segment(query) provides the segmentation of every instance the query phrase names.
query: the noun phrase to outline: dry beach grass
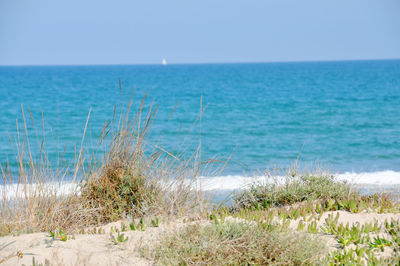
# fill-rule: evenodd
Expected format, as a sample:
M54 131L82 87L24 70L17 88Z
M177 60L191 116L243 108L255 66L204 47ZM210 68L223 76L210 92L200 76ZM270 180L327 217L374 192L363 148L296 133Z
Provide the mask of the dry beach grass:
M157 110L152 104L144 114L145 96L132 115L132 96L128 105L123 107L117 122L115 109L113 120L105 123L98 143L105 146L104 154L96 157L91 154L85 157L83 146L87 123L90 117L90 111L87 119L80 149L76 156L75 163L64 167L51 167L45 151L45 133L43 121L43 138L38 140L40 152L36 158L32 150L25 113L22 108L23 128L17 130L17 136L14 143L16 152L17 168L12 170L7 163L1 166L1 174L3 182L1 209L1 218L0 235L27 232L49 231L57 228L72 231L80 227L118 220L127 214L135 216L152 215L179 215L193 210L201 196L198 192L194 193L191 183L198 174L194 155L187 160L180 159L178 155L171 155L161 148L157 149L149 155L145 153L145 139ZM67 193L60 193L67 175L73 172L74 182ZM35 132L37 133L33 117L31 117ZM7 191L10 187L14 190ZM80 180L76 179L80 175Z

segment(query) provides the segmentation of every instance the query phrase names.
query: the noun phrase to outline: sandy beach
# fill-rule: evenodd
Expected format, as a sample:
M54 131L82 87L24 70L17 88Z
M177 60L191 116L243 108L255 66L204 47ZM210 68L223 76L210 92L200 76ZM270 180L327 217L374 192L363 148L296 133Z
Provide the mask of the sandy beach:
M2 246L8 245L0 250L0 259L10 258L3 262L4 265L31 265L34 257L37 266L41 263L51 262L51 265L153 265L156 263L149 258L143 257L142 253L143 249L154 247L159 241L161 237L178 231L189 224L179 221L167 221L160 223L159 227L154 227L150 225L143 231L133 231L128 228L123 233L127 240L122 243L114 243L111 238L113 228L121 228L121 225L128 223L124 221L114 222L101 227L97 227L96 232L101 228L100 233L93 233L93 228L88 228L85 233L69 235L68 240L64 241L49 236L49 233L41 233L23 234L16 236L0 237ZM339 214L338 224L349 225L357 224L364 225L368 223L378 222L381 226L387 221L400 219L400 213L385 213L381 214L372 212L352 213L344 211L330 211L323 214L318 221L318 228L321 228L324 224L325 219L331 215L335 216ZM339 249L337 239L333 236L320 232L315 236L327 244L326 254ZM225 222L243 223L245 220L226 217ZM390 256L393 252L392 248L387 248L380 256L385 257ZM289 229L295 232L299 220L294 220ZM209 224L211 220L200 220L190 223ZM16 256L18 252L24 253L23 257Z

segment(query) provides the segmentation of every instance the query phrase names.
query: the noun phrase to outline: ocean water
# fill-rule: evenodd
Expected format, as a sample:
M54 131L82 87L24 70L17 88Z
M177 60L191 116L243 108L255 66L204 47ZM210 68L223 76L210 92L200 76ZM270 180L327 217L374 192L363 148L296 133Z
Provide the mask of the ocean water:
M231 158L223 173L214 179L221 185L234 184L239 187L242 179L261 173L265 168L284 167L295 163L306 166L317 163L341 176L347 176L363 183L400 184L400 60L354 61L331 62L175 65L51 66L36 66L0 67L0 164L5 165L6 161L15 166L15 147L9 142L17 137L17 124L21 130L23 118L20 106L24 109L30 135L31 147L39 147L32 124L30 111L37 127L38 135L42 134L41 122L43 113L48 154L52 158L60 157L60 151L67 162L75 159L75 145L79 148L88 112L92 109L85 140L87 147L96 146L97 140L105 121L112 119L114 106L127 102L131 91L135 88L134 108L149 89L146 108L153 102L160 106L148 140L151 146L156 144L174 153L185 138L185 149L195 149L201 140L202 158ZM194 128L190 130L199 113L201 105L207 108ZM119 77L123 87L122 95L119 88Z

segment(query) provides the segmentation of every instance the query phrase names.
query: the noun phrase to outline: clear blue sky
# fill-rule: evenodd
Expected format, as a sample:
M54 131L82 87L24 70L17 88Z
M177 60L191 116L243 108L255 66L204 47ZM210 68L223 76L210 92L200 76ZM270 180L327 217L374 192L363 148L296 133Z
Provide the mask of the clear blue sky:
M243 62L338 60L355 59L379 59L400 58L400 0L221 0L89 0L0 0L0 65L93 64L135 64L160 63L164 56L169 63Z

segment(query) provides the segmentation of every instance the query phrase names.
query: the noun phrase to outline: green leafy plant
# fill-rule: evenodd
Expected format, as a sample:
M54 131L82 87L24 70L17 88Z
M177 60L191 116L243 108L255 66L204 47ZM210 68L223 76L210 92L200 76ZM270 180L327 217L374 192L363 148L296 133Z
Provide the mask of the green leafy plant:
M300 220L297 227L297 231L303 231L306 225L303 220Z
M372 248L376 248L382 250L380 251L384 251L384 248L387 247L392 246L392 242L384 238L377 236L378 237L374 237L373 241L369 241L369 246Z
M145 231L145 230L147 226L146 226L143 218L140 218L139 223L136 225L136 229L140 231Z
M136 226L135 226L134 222L130 222L129 224L130 230L135 231L136 230Z
M116 245L120 243L123 243L127 241L128 239L128 237L125 237L124 233L117 232L116 237L114 234L110 234L111 241Z
M121 224L121 232L125 232L126 230L126 225L125 224Z
M72 237L71 236L67 236L67 235L63 230L59 229L55 229L54 231L50 231L49 233L49 237L54 238L52 239L57 239L64 242L68 240L68 239L72 239Z
M356 255L358 254L352 249L348 249L350 250L346 250L334 251L328 255L329 256L325 259L323 264L334 265L358 265L361 261L361 257Z
M336 235L338 233L337 230L338 223L339 217L339 213L337 213L337 214L334 218L332 214L329 214L325 221L324 225L321 227L321 231L325 233L326 234L332 234Z
M158 217L155 217L155 218L151 220L152 226L155 227L159 227L160 224L159 221Z
M308 233L317 234L319 231L317 226L317 222L316 221L312 221L309 225L308 223L307 230Z
M110 231L111 234L113 234L117 232L119 230L115 227L117 226L111 226Z

